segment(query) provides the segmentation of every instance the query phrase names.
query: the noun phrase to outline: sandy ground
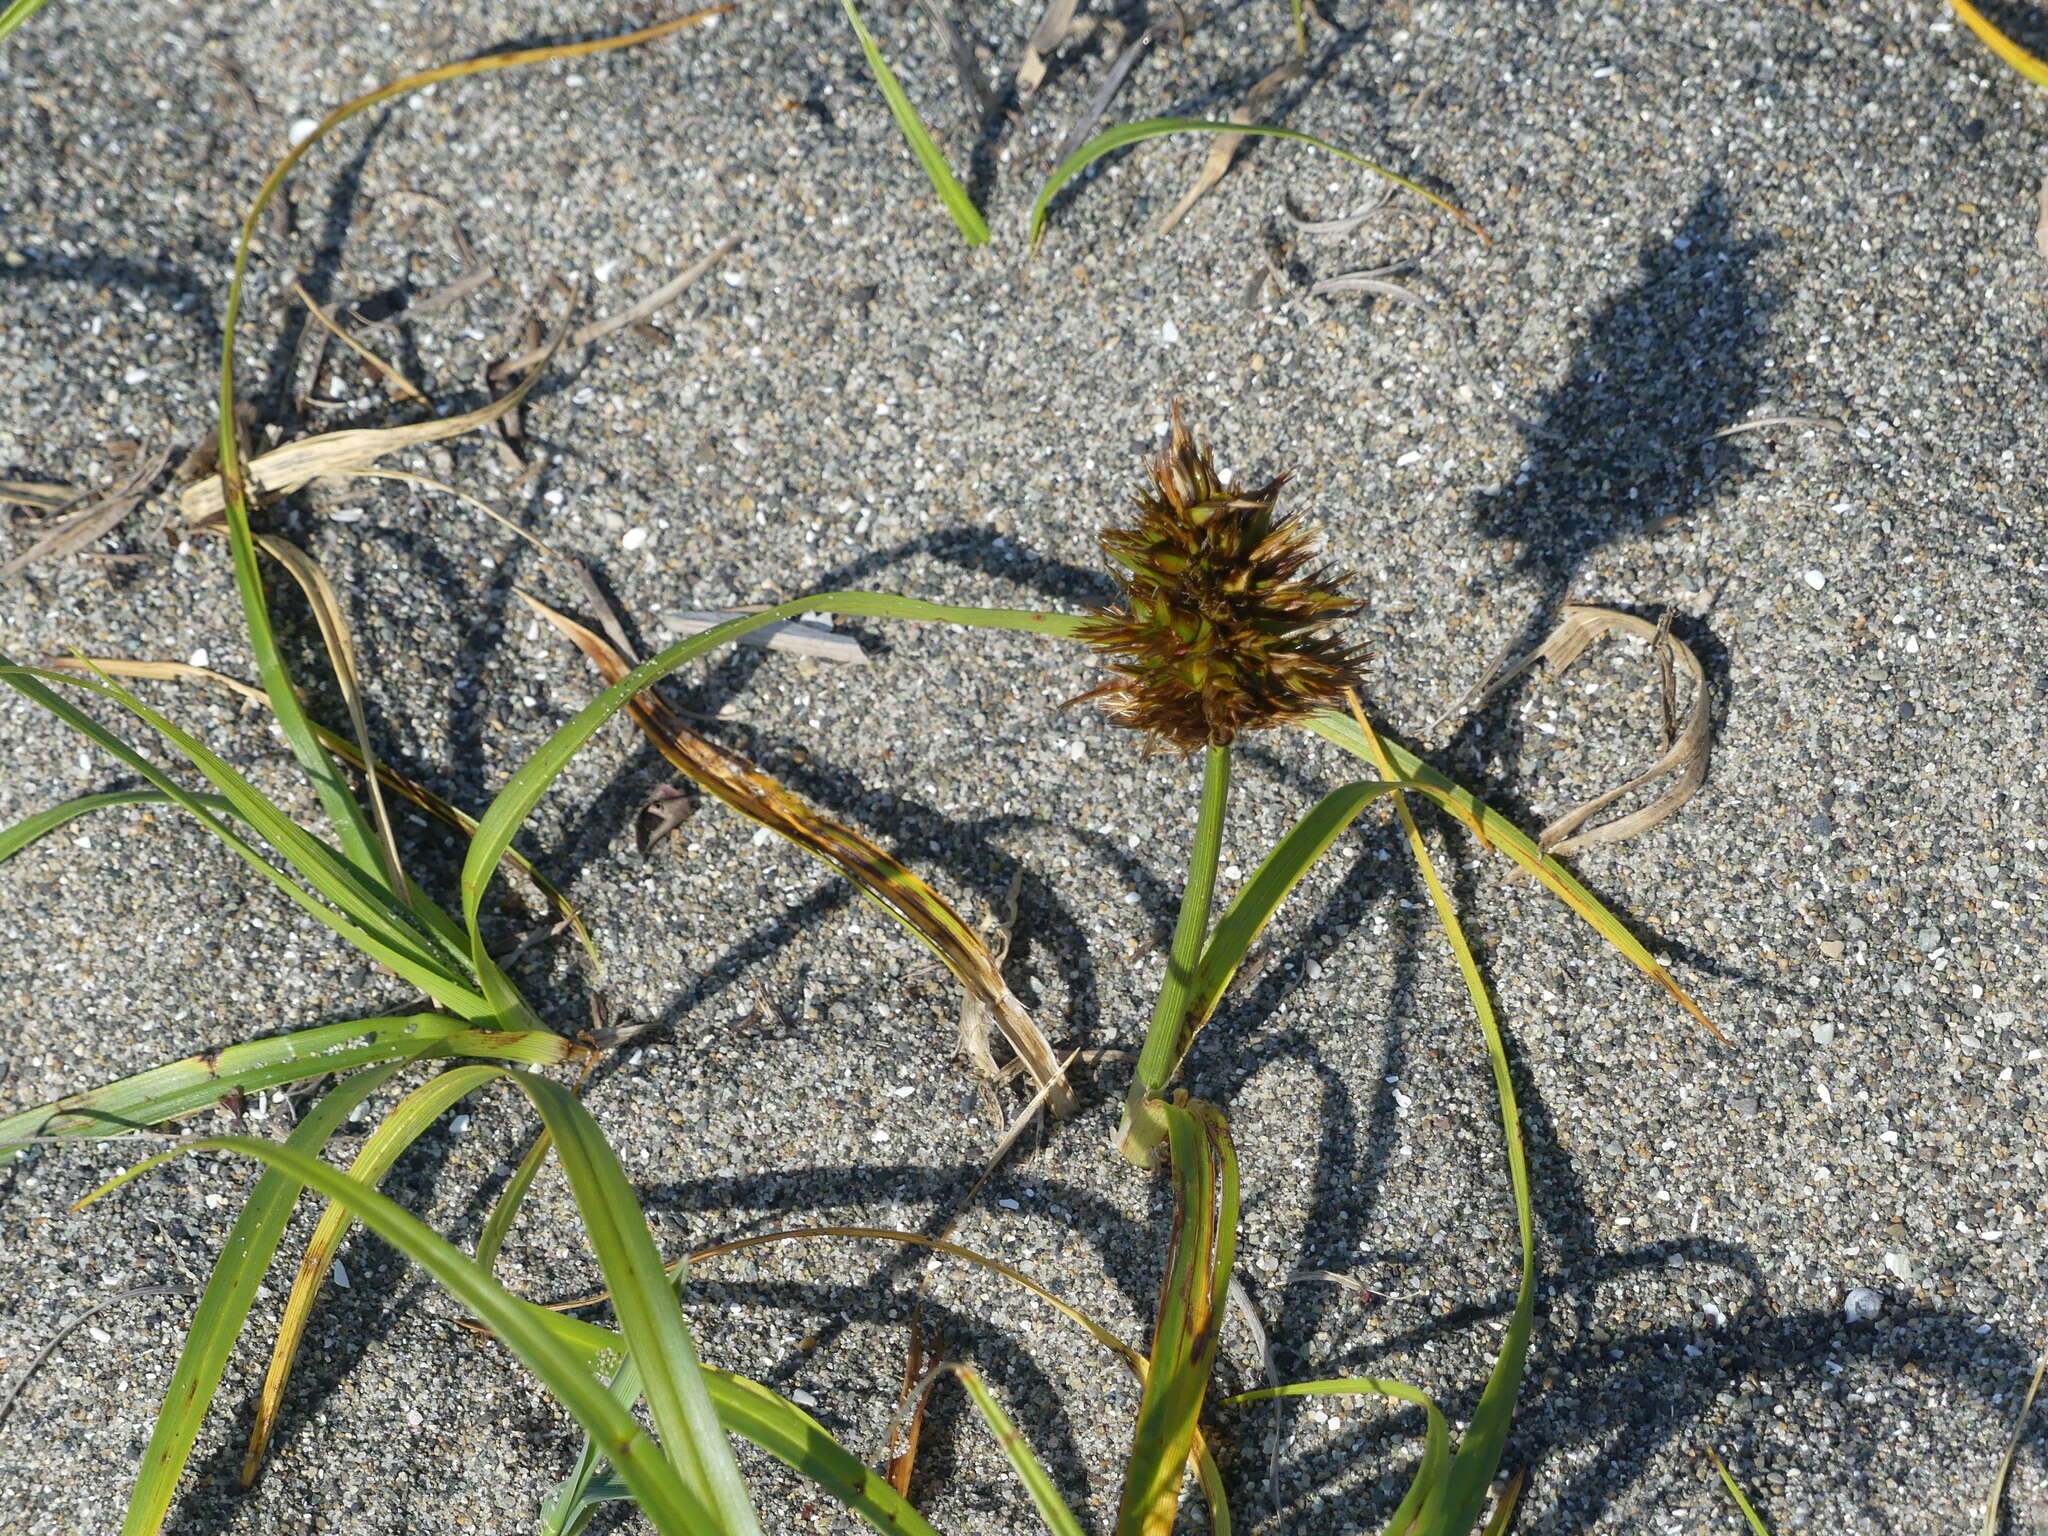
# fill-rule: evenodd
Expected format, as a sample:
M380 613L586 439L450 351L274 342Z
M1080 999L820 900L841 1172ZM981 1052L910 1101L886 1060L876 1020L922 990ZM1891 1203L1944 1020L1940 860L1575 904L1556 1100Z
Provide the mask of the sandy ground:
M477 437L402 461L484 498L600 571L650 644L671 613L855 585L968 602L1074 607L1104 597L1092 537L1125 496L1175 397L1244 475L1284 470L1368 595L1375 711L1447 770L1534 826L1655 750L1653 670L1625 645L1431 732L1429 721L1572 596L1674 619L1707 668L1717 738L1710 780L1675 820L1576 867L1659 950L1734 1043L1717 1046L1547 898L1459 837L1445 843L1510 1030L1536 1173L1544 1299L1508 1465L1530 1468L1520 1532L1736 1530L1700 1448L1722 1450L1780 1533L1972 1530L2048 1318L2041 739L2048 258L2035 242L2048 105L1928 0L1909 4L1340 4L1308 72L1269 113L1425 178L1483 222L1492 244L1406 199L1340 238L1295 229L1371 201L1367 175L1296 144L1258 143L1170 236L1151 236L1205 153L1185 138L1119 155L1061 199L1035 261L1023 225L1055 147L1115 57L1111 28L1068 46L1038 96L979 139L938 41L912 8L869 17L997 233L964 249L902 147L835 7L757 6L646 50L444 87L361 120L312 157L261 242L243 335L245 392L286 435L419 418L339 355L309 381L289 282L387 314L488 263L493 283L371 336L445 409L469 407L534 310L617 311L731 236L737 246L654 324L559 356L527 408L530 481ZM583 906L605 954L596 982L545 950L518 973L560 1027L581 1027L591 993L662 1035L614 1061L590 1092L670 1245L815 1220L929 1225L963 1195L993 1138L982 1094L950 1056L956 992L921 952L812 864L712 807L644 862L631 826L667 768L620 727L602 734L542 806L525 845ZM0 49L0 477L111 484L121 441L185 449L206 427L233 222L294 124L407 69L524 42L621 30L647 14L522 5L63 4ZM1369 817L1285 909L1264 967L1201 1039L1189 1084L1227 1108L1244 1156L1243 1264L1288 1376L1394 1375L1469 1414L1513 1298L1513 1224L1483 1052L1395 830ZM1022 880L1010 979L1062 1043L1134 1047L1157 977L1193 812L1194 770L1059 704L1090 683L1081 658L1031 638L864 623L865 669L746 654L689 673L675 699L822 806L891 845L977 918ZM163 811L83 821L0 868L0 1107L12 1109L232 1040L413 1004ZM250 1495L233 1486L262 1346L238 1357L169 1528L184 1533L522 1531L575 1445L563 1417L388 1249L358 1237L315 1325L270 1472ZM264 514L328 564L356 627L378 741L397 764L473 807L594 690L583 663L528 621L515 585L578 603L561 574L475 512L408 486L364 482L290 498ZM133 1149L37 1152L0 1175L0 1382L95 1296L204 1280L248 1171L196 1157L81 1215L66 1207ZM706 1357L798 1392L862 1455L884 1446L916 1268L879 1252L821 1245L706 1266L691 1309ZM0 1429L0 1530L112 1530L190 1303L126 1301L65 1342ZM1087 1107L990 1183L961 1231L1142 1339L1167 1222L1163 1188L1105 1152L1126 1068L1084 1078ZM110 539L0 587L0 647L188 659L250 674L223 546L178 538L162 493ZM1097 1530L1109 1524L1135 1392L1084 1339L993 1283L946 1269L927 1300L947 1352L978 1363ZM1417 1420L1357 1403L1217 1416L1240 1530L1375 1531L1417 1453ZM1223 113L1287 54L1284 6L1232 5L1146 61L1111 115ZM401 1165L393 1191L470 1239L528 1124L491 1095ZM946 1530L1027 1530L1025 1502L977 1422L946 1400L928 1431L919 1500ZM1243 753L1226 885L1354 763L1288 734ZM0 821L124 779L20 700L0 703ZM506 1277L533 1295L571 1294L592 1276L559 1183L545 1180L507 1253ZM230 700L164 685L153 696L310 814L277 740ZM2048 1531L2048 1459L2038 1427L2018 1457L2009 1530ZM992 71L1012 68L1031 13L975 3L960 14ZM771 1530L851 1530L852 1520L765 1470ZM1414 298L1301 295L1307 282L1399 261ZM445 895L457 850L420 830L413 867ZM1220 1379L1252 1385L1257 1356L1233 1326ZM1353 1274L1375 1295L1284 1280L1301 1268ZM313 628L293 609L287 639L312 677ZM1856 1286L1882 1298L1874 1324L1844 1321ZM1263 1478L1278 1423L1278 1506Z

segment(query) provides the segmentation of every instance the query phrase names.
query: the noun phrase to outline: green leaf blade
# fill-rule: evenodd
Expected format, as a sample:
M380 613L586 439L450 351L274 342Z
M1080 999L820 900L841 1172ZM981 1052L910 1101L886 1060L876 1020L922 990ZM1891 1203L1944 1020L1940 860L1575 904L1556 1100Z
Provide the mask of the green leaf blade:
M983 217L953 172L885 59L852 0L841 0L842 7L857 37L867 63L902 134L964 239L971 247L988 244L991 236Z

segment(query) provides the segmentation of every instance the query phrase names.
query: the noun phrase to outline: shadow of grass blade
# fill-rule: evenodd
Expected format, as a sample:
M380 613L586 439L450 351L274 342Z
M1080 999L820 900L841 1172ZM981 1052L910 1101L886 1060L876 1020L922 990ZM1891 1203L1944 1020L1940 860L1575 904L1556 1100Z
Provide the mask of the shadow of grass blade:
M1386 1536L1407 1536L1425 1517L1433 1501L1441 1497L1444 1474L1450 1463L1449 1432L1447 1423L1430 1395L1406 1383L1380 1378L1360 1377L1306 1381L1248 1391L1219 1400L1222 1406L1236 1406L1272 1399L1297 1397L1374 1395L1404 1401L1423 1409L1425 1416L1425 1444L1423 1456L1407 1491L1385 1529Z
M177 805L177 800L161 790L121 790L84 795L32 815L0 833L0 862L4 862L15 854L77 818L99 809L138 805ZM193 795L192 799L217 815L233 815L232 807L224 798L213 795Z
M1712 1447L1705 1447L1706 1453L1716 1470L1726 1490L1749 1526L1754 1536L1772 1536L1767 1525L1753 1506L1721 1457Z
M1025 1440L988 1389L979 1372L966 1365L941 1366L957 1377L994 1435L1003 1452L1024 1485L1047 1529L1055 1536L1084 1536L1080 1525Z
M1277 138L1311 145L1365 168L1450 214L1490 245L1490 239L1472 217L1422 186L1352 152L1307 133L1272 125L1234 123L1190 118L1154 118L1112 127L1086 142L1055 169L1042 186L1030 214L1029 243L1034 251L1042 238L1052 200L1065 185L1095 161L1112 152L1160 136L1179 133L1230 134Z
M358 1019L231 1046L158 1067L110 1084L0 1119L0 1150L41 1137L104 1138L155 1127L213 1108L230 1090L249 1094L394 1060L484 1057L541 1066L565 1063L587 1055L587 1047L543 1030L507 1032L475 1028L445 1013Z
M2034 55L1998 28L1969 0L1951 0L1952 7L1965 24L1999 57L2023 76L2038 85L2048 86L2048 62Z
M240 1474L242 1486L250 1486L258 1475L281 1405L290 1374L319 1290L354 1219L348 1208L330 1199L307 1245L282 1315ZM377 1187L398 1157L455 1102L503 1075L497 1067L464 1065L444 1073L412 1090L390 1111L361 1146L348 1174L369 1189Z
M987 245L990 235L984 219L952 171L864 24L853 0L841 0L842 8L855 33L867 63L900 130L964 239L971 246Z
M1203 1102L1185 1101L1164 1106L1175 1207L1173 1230L1145 1385L1133 1438L1116 1528L1118 1536L1170 1536L1222 1330L1225 1293L1234 1260L1238 1199L1236 1157L1221 1113Z
M0 41L4 39L25 22L45 4L47 0L13 0L0 13Z
M825 816L752 763L696 734L651 687L627 703L628 713L663 757L706 793L820 860L854 884L865 898L917 938L941 960L1000 1029L1038 1088L1053 1088L1047 1105L1056 1116L1070 1116L1078 1106L1048 1040L1007 986L985 942L936 891L894 857L859 834ZM614 645L587 628L528 595L527 604L576 644L608 683L615 683L631 670Z
M1521 1248L1521 1273L1516 1303L1493 1370L1446 1476L1442 1504L1422 1528L1430 1536L1466 1536L1477 1521L1502 1457L1518 1396L1534 1319L1536 1268L1531 1187L1516 1095L1504 1042L1487 989L1451 899L1440 878L1404 793L1394 792L1394 805L1469 996L1483 1037L1497 1097ZM1383 774L1396 775L1394 762L1360 710L1355 696L1348 696L1357 730Z
M175 1156L202 1151L225 1151L252 1157L297 1183L347 1206L364 1226L426 1270L459 1303L505 1341L541 1382L600 1444L660 1536L718 1536L729 1529L691 1492L663 1451L591 1373L584 1353L534 1318L530 1306L507 1291L439 1235L384 1196L294 1146L245 1135L200 1138L155 1155L123 1177L129 1179Z
M1393 774L1408 788L1425 792L1449 813L1465 824L1489 850L1502 851L1546 885L1556 896L1665 991L1718 1040L1726 1040L1689 995L1639 940L1560 863L1542 852L1534 840L1506 818L1399 743L1378 736ZM1335 710L1309 716L1303 727L1370 763L1375 759L1358 724Z
M122 1536L154 1536L160 1529L225 1368L300 1193L301 1182L279 1167L270 1167L261 1175L237 1218L199 1302L163 1400L128 1503ZM386 1082L405 1063L392 1062L358 1073L339 1084L307 1111L284 1145L292 1151L311 1158L369 1094ZM84 1207L153 1165L163 1154L106 1183L77 1204Z

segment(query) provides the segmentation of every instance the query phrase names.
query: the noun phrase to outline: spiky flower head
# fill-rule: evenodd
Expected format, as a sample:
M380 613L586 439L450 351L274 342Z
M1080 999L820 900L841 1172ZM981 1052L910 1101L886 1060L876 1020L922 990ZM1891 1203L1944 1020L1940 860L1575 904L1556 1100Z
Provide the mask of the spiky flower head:
M1339 590L1348 577L1314 563L1318 540L1298 519L1277 517L1275 508L1286 474L1254 489L1219 478L1209 452L1192 437L1176 404L1170 446L1150 467L1151 485L1136 493L1137 526L1105 530L1100 547L1122 568L1113 573L1123 595L1122 605L1092 612L1083 639L1107 656L1112 678L1082 697L1097 700L1112 721L1187 752L1231 743L1240 732L1273 727L1340 702L1344 691L1357 685L1366 652L1330 637L1328 628L1364 606Z

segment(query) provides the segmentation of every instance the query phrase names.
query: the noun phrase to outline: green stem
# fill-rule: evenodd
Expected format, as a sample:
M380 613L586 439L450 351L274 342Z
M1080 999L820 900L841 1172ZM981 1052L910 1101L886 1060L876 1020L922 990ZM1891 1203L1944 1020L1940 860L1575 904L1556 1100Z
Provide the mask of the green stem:
M1220 853L1231 771L1230 748L1211 746L1206 749L1200 811L1190 856L1188 876L1165 975L1143 1046L1119 1138L1120 1149L1133 1161L1150 1167L1165 1133L1165 1124L1148 1104L1160 1099L1192 1040L1187 1027L1187 1007L1208 923Z

